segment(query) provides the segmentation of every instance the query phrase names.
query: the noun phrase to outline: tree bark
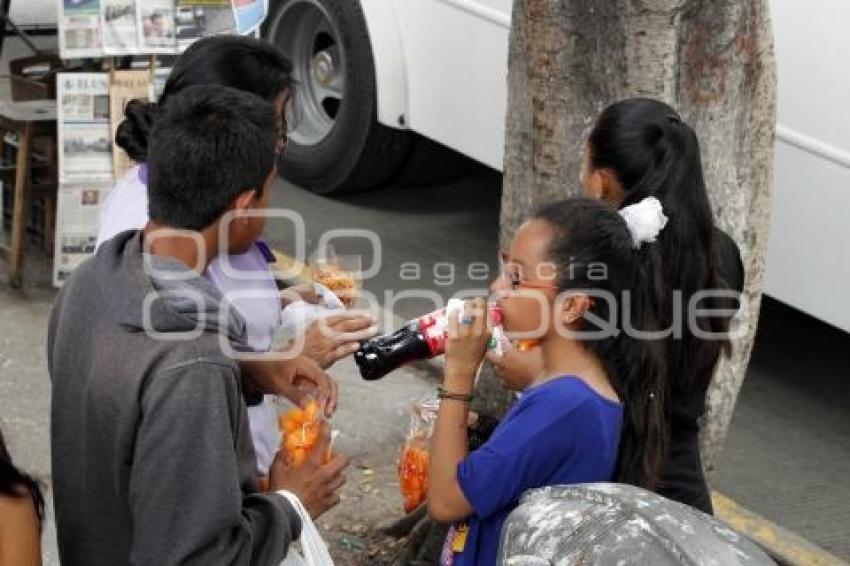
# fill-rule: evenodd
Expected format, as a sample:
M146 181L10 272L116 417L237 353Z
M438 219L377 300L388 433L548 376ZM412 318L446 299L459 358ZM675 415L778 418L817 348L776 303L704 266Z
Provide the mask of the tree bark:
M752 348L760 304L769 221L775 126L775 69L772 34L767 0L609 0L515 0L509 52L508 109L500 238L505 245L521 222L541 203L581 193L578 180L583 144L596 116L606 105L623 98L642 95L657 98L676 107L700 137L707 185L718 226L734 238L740 247L746 271L744 306L735 324L743 331L734 342L733 356L720 362L708 395L708 408L703 428L703 460L709 475L715 470ZM503 395L490 377L484 377L479 395L484 406L504 408L509 397Z

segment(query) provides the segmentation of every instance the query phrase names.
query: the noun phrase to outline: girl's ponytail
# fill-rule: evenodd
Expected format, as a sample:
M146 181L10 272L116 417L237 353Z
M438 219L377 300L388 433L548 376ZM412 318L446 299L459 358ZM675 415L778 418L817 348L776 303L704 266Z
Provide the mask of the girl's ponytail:
M612 171L622 187L625 207L649 197L657 197L671 222L648 252L650 292L654 319L659 327L666 331L683 322L676 318L676 312L686 313L692 297L703 290L728 289L731 285L721 276L720 244L704 179L699 140L694 130L666 103L646 98L631 98L611 104L600 115L588 138L590 167ZM721 353L731 351L729 339L701 339L690 324L683 324L681 335L667 340L665 346L668 403L673 411L702 412L689 407L696 401L703 404L712 371ZM697 319L698 330L718 336L729 330L730 321L716 316ZM728 309L736 306L728 299L709 297L700 302L700 307L710 310Z
M631 337L622 332L613 351L621 353L611 358L612 371L618 372L617 391L624 403L624 418L615 481L654 490L657 486L666 452L667 428L667 393L663 341L646 338ZM633 328L651 332L657 330L657 325L654 321L650 279L652 271L651 258L657 251L657 244L649 244L634 252L637 262L630 301L622 306L623 311L627 311Z

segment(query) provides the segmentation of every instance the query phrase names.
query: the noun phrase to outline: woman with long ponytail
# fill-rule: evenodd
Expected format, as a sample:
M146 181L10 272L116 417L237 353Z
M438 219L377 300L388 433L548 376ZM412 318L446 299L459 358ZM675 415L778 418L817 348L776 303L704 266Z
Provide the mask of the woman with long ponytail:
M660 329L673 331L663 344L667 376L667 418L670 429L670 442L658 489L661 494L710 513L712 509L709 491L704 476L699 448L699 420L705 412L706 393L719 357L732 349L728 335L731 319L719 317L696 318L696 328L691 327L688 310L695 295L704 291L742 291L745 273L737 246L729 236L717 228L705 184L698 138L694 130L669 106L656 100L635 97L613 104L600 115L587 141L583 185L589 194L623 207L653 196L662 203L669 222L650 255L653 309ZM737 307L737 301L718 294L702 299L698 307L715 311Z

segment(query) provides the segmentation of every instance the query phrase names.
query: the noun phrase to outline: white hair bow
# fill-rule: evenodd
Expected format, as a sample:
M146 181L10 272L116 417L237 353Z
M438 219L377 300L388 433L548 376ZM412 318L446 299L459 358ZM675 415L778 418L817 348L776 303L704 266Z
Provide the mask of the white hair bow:
M655 242L659 234L667 224L668 218L664 215L661 203L654 197L647 197L640 202L623 208L619 211L626 223L633 240L635 249L639 249L645 242Z

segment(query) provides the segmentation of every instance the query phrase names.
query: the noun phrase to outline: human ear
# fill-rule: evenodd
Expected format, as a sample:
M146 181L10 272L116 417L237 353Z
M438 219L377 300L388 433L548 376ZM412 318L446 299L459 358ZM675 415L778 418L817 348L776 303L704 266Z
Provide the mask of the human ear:
M587 295L581 294L576 294L569 297L564 300L559 314L562 325L566 327L574 324L580 320L591 307L591 300Z
M257 191L252 189L241 192L234 200L232 205L235 215L235 221L242 223L250 222L252 215L245 213L256 208Z
M623 203L625 196L622 186L613 170L605 168L594 171L593 175L598 179L594 182L598 185L598 195L595 197L610 203L619 208Z

